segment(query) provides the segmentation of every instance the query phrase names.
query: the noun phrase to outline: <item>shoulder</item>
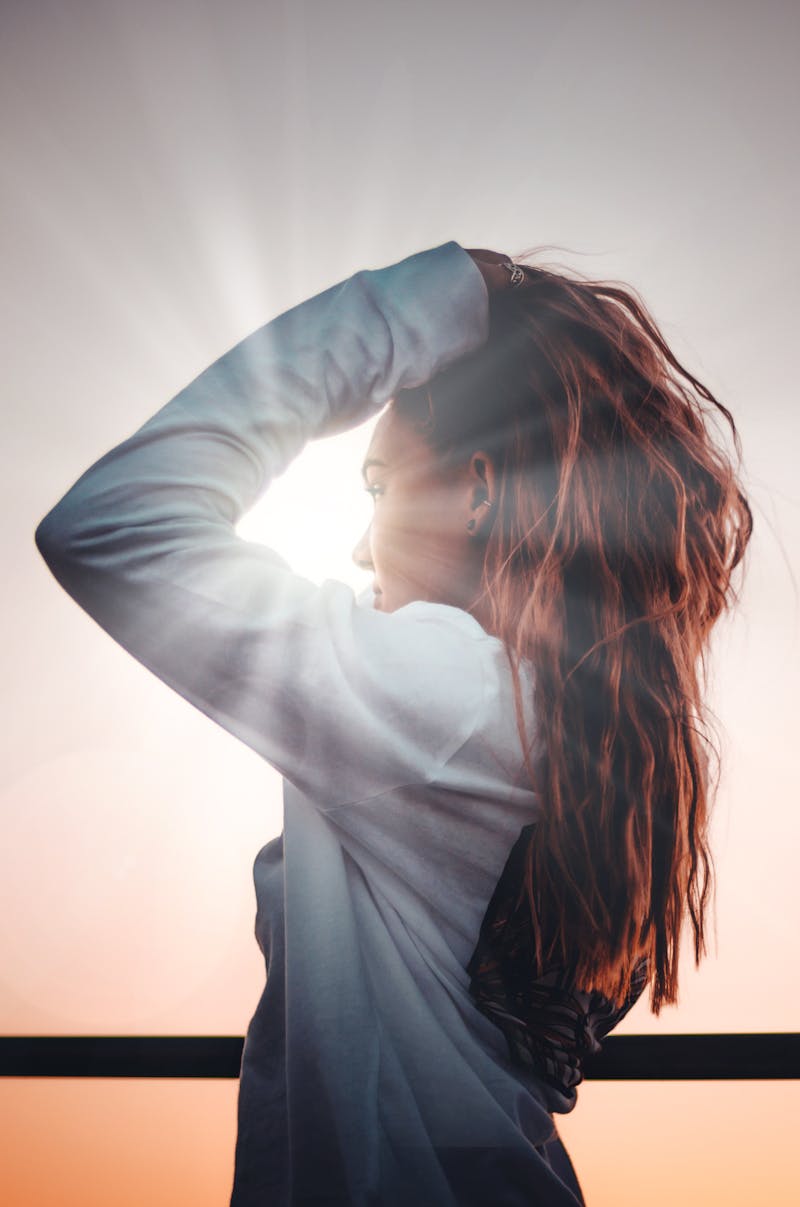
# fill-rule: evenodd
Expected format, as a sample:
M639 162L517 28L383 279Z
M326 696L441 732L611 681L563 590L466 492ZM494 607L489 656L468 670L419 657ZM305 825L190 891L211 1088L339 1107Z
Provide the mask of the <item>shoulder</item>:
M322 726L329 734L349 729L348 747L358 758L348 764L327 750L327 762L340 782L331 785L333 798L340 802L415 783L430 782L479 725L487 703L487 643L494 642L472 616L458 607L417 600L389 614L373 609L371 589L356 596L350 587L338 580L325 580L316 593L307 598L311 611L301 609L296 622L312 624L318 638L304 647L311 657L308 665L297 667L298 676L312 685L336 684L336 690L322 706Z
M459 607L421 600L411 602L393 612L384 612L371 607L372 591L355 596L343 585L328 580L322 587L328 590L332 612L338 613L341 625L340 639L349 639L352 658L351 672L361 674L379 690L394 694L406 691L428 693L448 712L459 711L460 703L453 690L458 687L467 699L482 695L485 673L485 645L493 641L474 617Z

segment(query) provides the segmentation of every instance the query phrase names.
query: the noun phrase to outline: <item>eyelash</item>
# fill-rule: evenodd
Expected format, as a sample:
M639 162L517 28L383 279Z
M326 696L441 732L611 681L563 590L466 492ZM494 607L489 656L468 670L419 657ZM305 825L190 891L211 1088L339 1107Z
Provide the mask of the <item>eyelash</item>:
M379 494L383 493L383 488L377 485L365 486L364 490L373 497L373 501Z

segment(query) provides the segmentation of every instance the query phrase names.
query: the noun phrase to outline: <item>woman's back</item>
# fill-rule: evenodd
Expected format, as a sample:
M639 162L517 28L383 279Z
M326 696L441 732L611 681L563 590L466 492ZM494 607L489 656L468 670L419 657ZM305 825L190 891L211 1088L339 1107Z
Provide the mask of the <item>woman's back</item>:
M500 1192L504 1203L576 1202L535 1146L559 1149L550 1112L566 1101L531 1070L512 1065L503 1033L476 1008L465 968L511 845L539 807L531 791L514 785L522 770L507 661L501 643L460 610L420 602L409 606L419 641L409 643L408 658L422 680L437 672L437 638L444 625L463 642L463 670L451 718L460 738L468 716L470 730L426 782L403 784L367 799L328 807L285 784L284 834L263 848L253 865L258 907L256 933L267 964L267 986L251 1022L243 1055L236 1181L232 1205L255 1204L259 1191L277 1192L290 1165L296 1202L339 1187L341 1201L395 1203L485 1203ZM273 1064L285 1034L286 1070ZM275 1158L281 1144L287 1147L283 1163ZM289 1105L281 1092L285 1075Z

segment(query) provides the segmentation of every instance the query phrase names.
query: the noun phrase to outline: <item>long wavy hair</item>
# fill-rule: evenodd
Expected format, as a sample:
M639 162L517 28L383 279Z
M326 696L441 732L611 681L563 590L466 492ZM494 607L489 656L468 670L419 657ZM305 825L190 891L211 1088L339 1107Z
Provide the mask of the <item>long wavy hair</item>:
M519 901L528 903L538 969L558 963L572 969L574 984L621 1005L640 957L649 960L652 1013L677 1001L679 944L687 910L693 925L696 967L707 952L704 926L713 865L708 839L710 809L719 784L719 756L703 697L707 682L706 648L715 621L740 598L731 580L752 534L752 512L737 476L742 457L739 434L730 411L676 359L637 291L616 281L590 280L574 270L530 265L538 247L514 257L526 274L521 287L491 296L489 341L422 386L398 392L391 405L447 464L465 464L478 447L492 455L497 474L494 519L485 541L481 599L488 630L502 639L510 662L524 766L543 807L527 851ZM519 671L520 658L532 662L537 733L526 734ZM731 427L737 464L714 438L712 419L722 414ZM709 747L716 756L717 775L711 782Z

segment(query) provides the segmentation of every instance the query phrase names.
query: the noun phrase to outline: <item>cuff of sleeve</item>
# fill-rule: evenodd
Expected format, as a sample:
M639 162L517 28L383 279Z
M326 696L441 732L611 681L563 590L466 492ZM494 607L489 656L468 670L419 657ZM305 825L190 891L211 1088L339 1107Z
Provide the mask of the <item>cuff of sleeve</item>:
M414 254L386 268L364 271L363 275L396 339L410 345L420 342L420 336L424 334L424 343L417 358L408 358L407 367L396 382L395 390L421 385L455 361L482 346L489 336L489 294L484 278L471 256L455 240Z

